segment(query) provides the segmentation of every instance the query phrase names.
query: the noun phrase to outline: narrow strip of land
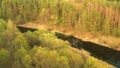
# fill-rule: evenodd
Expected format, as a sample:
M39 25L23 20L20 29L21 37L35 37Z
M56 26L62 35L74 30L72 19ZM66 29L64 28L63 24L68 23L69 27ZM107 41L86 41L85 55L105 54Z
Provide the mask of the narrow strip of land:
M119 47L120 43L120 38L116 37L103 35L98 33L96 34L91 33L89 32L79 33L79 32L74 30L74 28L70 28L59 26L52 26L44 24L39 24L31 23L27 23L22 25L17 25L19 26L31 28L36 29L42 29L40 28L45 29L51 31L53 31L65 34L66 35L72 35L77 38L79 38L85 41L89 41L97 44L103 45L103 46L117 50L120 50L120 45Z
M106 47L102 45L96 44L88 41L84 41L72 35L69 35L62 32L57 32L57 31L55 31L56 32L56 36L58 36L58 38L69 41L71 43L72 47L75 47L75 48L71 48L71 47L70 48L71 48L71 50L72 50L77 53L83 54L83 56L86 56L87 57L86 55L88 54L85 54L78 50L77 49L81 49L81 48L84 49L90 52L92 56L97 57L97 58L101 59L115 66L117 66L118 67L118 64L120 60L119 56L120 57L120 51L115 50L110 48ZM26 32L27 30L34 31L38 29L40 29L38 27L33 27L31 28L28 26L26 27L26 26L22 26L22 25L20 25L17 27L22 30L21 30ZM42 28L43 26L41 26ZM77 48L76 50L75 48ZM40 27L40 26L39 26Z

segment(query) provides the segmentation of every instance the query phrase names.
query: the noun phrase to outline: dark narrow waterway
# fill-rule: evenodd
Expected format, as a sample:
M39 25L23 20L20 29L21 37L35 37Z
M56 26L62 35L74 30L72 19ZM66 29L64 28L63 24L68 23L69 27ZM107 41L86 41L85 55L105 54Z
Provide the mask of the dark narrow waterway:
M106 47L105 46L94 43L88 41L84 41L73 36L72 35L68 36L65 35L60 33L56 33L56 36L61 39L69 41L73 47L80 49L82 48L86 50L91 53L91 55L95 57L103 60L117 67L118 68L120 68L120 51L119 51Z
M110 64L111 64L117 67L118 68L120 68L120 51L115 50L101 45L93 43L88 41L84 41L71 35L69 36L59 33L56 32L56 36L60 39L69 41L71 43L72 47L74 47L80 49L84 49L91 53L91 55L99 59L101 59L109 63ZM23 32L23 33L28 31L28 30L33 32L34 31L38 29L35 29L28 28L17 26L20 31Z

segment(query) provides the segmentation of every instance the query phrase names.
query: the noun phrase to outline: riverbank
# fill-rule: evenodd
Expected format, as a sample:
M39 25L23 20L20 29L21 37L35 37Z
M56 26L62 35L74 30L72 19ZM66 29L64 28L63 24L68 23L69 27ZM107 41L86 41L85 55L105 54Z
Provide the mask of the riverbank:
M77 31L73 28L64 27L60 26L52 26L44 24L38 24L29 22L30 23L28 23L21 25L18 26L25 26L26 27L39 29L40 28L46 29L50 31L53 31L62 33L68 35L73 35L75 37L82 39L84 41L88 41L98 44L111 48L116 50L120 50L120 45L119 47L120 43L120 38L111 36L109 36L97 33L96 34L89 32L87 32L81 33Z
M86 50L83 49L83 50L72 47L69 47L69 49L71 49L74 52L83 56L84 58L92 57L93 55L90 55L93 54L91 52L89 53L89 52L86 52ZM48 29L49 31L55 31L55 32L58 32L57 30L56 31L55 30L51 30L51 28L48 28L43 25L36 25L36 27L32 27L33 25L30 24L30 23L29 24L25 24L25 25L18 25L26 28L29 29L29 28L31 29L39 29L40 28L41 29L42 28L42 29ZM115 67L100 59L94 58L102 64L109 66L109 68L116 68ZM65 35L71 35L71 34L68 34L66 33ZM97 47L100 47L96 45ZM91 47L94 48L94 47L91 46ZM71 43L69 40L68 41ZM30 28L31 26L32 28ZM104 52L102 49L103 52L102 53ZM97 51L95 51L96 53ZM60 33L63 34L63 33ZM35 24L34 25L35 26ZM93 50L94 51L94 49ZM108 58L108 59L110 59ZM57 36L57 35L56 35ZM86 48L86 47L85 47ZM96 49L96 48L95 48ZM88 49L89 50L89 49ZM107 49L106 49L107 50ZM106 52L105 52L106 53ZM100 57L100 56L99 56ZM109 57L109 56L108 57Z

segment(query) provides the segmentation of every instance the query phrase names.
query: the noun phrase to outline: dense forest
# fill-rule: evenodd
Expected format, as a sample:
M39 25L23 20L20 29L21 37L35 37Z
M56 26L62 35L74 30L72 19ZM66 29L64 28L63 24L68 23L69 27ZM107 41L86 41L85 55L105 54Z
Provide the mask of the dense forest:
M64 41L60 39L58 39L54 32L50 32L45 29L40 29L36 31L32 32L30 31L23 33L20 32L16 26L16 25L23 24L30 22L32 22L38 24L45 24L53 27L56 26L60 26L74 29L81 33L84 32L100 33L101 34L113 36L120 37L120 2L117 0L112 1L108 0L0 0L0 68L111 68L106 64L90 55L86 57L85 55L78 53L74 52L70 47L71 47L71 45L68 41ZM79 50L82 51L82 49Z
M70 47L70 43L69 42L58 39L55 35L54 32L48 32L47 30L41 29L34 32L31 32L29 31L25 33L21 33L16 27L11 20L10 21L9 19L7 24L3 19L0 19L0 68L110 68L107 65L103 64L101 64L98 60L93 57L90 56L86 57L81 54L76 53L69 48Z
M22 24L31 21L35 21L40 24L42 23L53 26L65 26L73 28L78 31L81 32L98 32L103 34L116 36L120 36L120 3L119 1L99 0L36 0L32 1L28 0L0 0L1 5L0 6L0 17L6 20L10 19L14 21L15 24Z

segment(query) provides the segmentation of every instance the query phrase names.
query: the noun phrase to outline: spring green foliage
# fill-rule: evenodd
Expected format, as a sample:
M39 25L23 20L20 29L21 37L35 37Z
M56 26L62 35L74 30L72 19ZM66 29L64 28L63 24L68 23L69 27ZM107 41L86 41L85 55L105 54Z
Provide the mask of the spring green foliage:
M10 59L10 55L8 50L2 49L0 51L0 68L8 68L9 63Z
M6 29L7 25L6 27L6 22L2 19L0 19L0 32Z
M100 63L96 62L97 60L92 57L88 57L88 59L87 59L85 64L85 68L102 68L100 67L104 68L107 68L107 65L105 66Z
M5 25L7 28L3 30L0 34L0 68L90 68L87 66L90 66L92 68L97 68L93 66L97 66L99 64L90 64L94 62L94 63L98 63L99 62L95 60L91 58L91 60L89 57L87 61L83 59L83 57L81 55L74 52L68 47L71 45L67 42L59 39L55 36L53 32L52 33L42 29L34 32L27 31L29 32L23 33L19 32L19 31L15 26L11 20L10 19L6 25ZM105 66L103 66L99 68L103 68ZM1 24L4 25L4 23Z
M40 23L44 23L51 26L62 26L71 27L76 29L81 32L89 31L90 32L99 32L104 34L116 36L120 36L119 28L120 26L120 9L119 11L120 6L120 2L119 1L97 0L86 0L82 1L74 0L0 0L0 17L6 20L8 19L12 19L16 24L21 24L25 23L29 21L31 21L38 20L35 22ZM110 11L112 12L109 12Z
M30 21L35 19L35 18L38 13L39 9L39 2L36 0L31 0L33 1L29 0L0 0L0 17L4 18L5 19L12 19L14 22L19 23Z

